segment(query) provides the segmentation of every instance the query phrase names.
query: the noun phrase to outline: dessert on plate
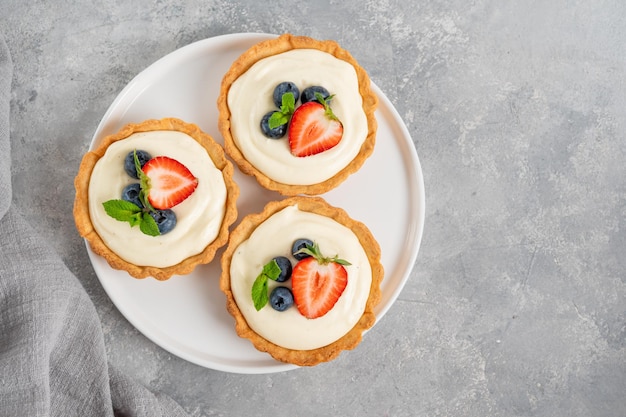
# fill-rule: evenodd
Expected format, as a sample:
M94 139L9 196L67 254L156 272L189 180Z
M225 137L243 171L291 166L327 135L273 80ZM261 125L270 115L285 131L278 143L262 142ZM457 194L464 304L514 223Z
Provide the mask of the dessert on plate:
M318 40L307 37L285 34L276 38L255 44L235 60L223 78L217 104L219 113L218 126L224 138L226 152L245 174L253 175L261 186L288 196L301 194L319 195L336 187L360 168L374 150L377 126L375 112L378 102L367 74L350 53L331 40Z
M367 227L349 216L344 210L330 205L320 197L296 196L268 203L262 212L246 216L232 232L221 260L222 270L219 286L226 296L228 312L234 317L236 330L239 336L250 340L258 351L267 352L277 360L301 366L310 366L335 359L342 351L355 348L361 342L363 332L373 326L375 319L374 308L380 300L380 286L384 273L380 258L380 247Z
M76 195L74 206L74 217L78 231L88 242L93 251L104 258L115 269L125 270L135 278L153 277L159 280L189 273L198 265L210 262L218 249L227 243L230 225L237 219L236 200L240 192L233 179L233 166L226 158L222 147L195 125L172 117L126 125L117 133L104 137L98 146L84 155L75 180Z

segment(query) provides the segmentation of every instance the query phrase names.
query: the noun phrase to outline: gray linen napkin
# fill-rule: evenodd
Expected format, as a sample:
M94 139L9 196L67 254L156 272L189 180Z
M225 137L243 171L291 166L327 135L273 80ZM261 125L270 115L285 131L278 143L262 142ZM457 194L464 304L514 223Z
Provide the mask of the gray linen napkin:
M187 415L172 399L151 392L107 363L101 326L95 308L80 283L65 266L57 255L34 232L11 205L10 141L9 117L12 62L3 36L0 32L0 416L143 416L150 417Z

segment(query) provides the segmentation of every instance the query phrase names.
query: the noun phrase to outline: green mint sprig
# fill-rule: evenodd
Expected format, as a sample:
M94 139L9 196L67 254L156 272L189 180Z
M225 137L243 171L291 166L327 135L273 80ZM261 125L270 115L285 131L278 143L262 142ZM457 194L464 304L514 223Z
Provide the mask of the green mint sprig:
M270 117L268 121L269 128L272 129L288 123L292 115L295 110L295 97L293 93L289 92L283 94L282 99L280 110L273 113Z
M143 233L150 236L158 236L160 233L156 222L149 212L143 209L131 202L124 200L119 199L115 200L109 200L103 203L105 211L109 216L119 221L128 222L131 227L138 226Z
M253 284L251 292L252 299L256 310L259 311L269 302L268 287L268 282L270 279L276 281L281 273L281 270L276 261L273 259L263 267L262 272L258 275Z

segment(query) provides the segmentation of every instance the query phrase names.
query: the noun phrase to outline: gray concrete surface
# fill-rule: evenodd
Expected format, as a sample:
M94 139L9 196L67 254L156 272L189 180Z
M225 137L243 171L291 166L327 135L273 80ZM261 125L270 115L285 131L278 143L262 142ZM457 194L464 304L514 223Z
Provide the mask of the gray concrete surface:
M626 416L626 4L622 0L505 2L488 0L466 1L286 1L226 0L58 2L0 0L0 28L5 34L15 65L12 113L14 202L84 284L101 317L110 360L150 387L174 398L193 416ZM337 40L351 51L394 104L411 133L424 170L427 205L425 233L414 270L398 300L358 349L326 365L269 375L230 374L195 366L161 349L132 327L109 301L93 271L72 219L73 178L98 122L114 98L135 75L157 59L193 41L232 32L296 33Z

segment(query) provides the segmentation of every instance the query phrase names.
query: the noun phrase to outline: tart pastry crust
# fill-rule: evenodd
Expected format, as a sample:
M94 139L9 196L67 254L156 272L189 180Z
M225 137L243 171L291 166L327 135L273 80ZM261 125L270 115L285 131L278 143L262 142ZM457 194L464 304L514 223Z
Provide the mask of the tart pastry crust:
M383 267L380 259L381 254L379 245L367 227L362 223L352 219L344 210L330 205L323 199L319 197L296 196L279 201L273 201L267 204L261 213L247 215L233 231L230 236L228 245L221 258L222 273L220 279L220 288L226 296L227 302L227 309L234 318L236 331L240 337L249 339L259 351L266 352L277 360L301 366L311 366L334 359L343 351L353 349L361 342L363 332L374 325L376 319L373 308L379 303L381 296L380 285L384 275ZM325 346L310 350L297 350L281 347L269 341L262 337L249 327L245 318L238 307L231 289L230 270L233 255L240 244L248 239L255 229L263 222L274 214L285 208L296 204L299 210L316 213L330 218L351 229L358 238L360 243L365 251L372 270L372 283L364 312L359 320L353 328L341 338Z
M277 38L261 42L253 46L241 55L231 66L222 81L217 103L219 113L218 126L224 138L225 148L226 153L231 157L245 174L254 176L260 185L267 189L273 190L287 196L292 196L301 194L318 195L326 192L338 186L353 173L359 170L365 161L373 152L376 138L377 122L374 114L378 104L378 98L371 88L369 76L348 51L342 48L333 40L317 40L309 37L284 34ZM268 177L248 161L237 146L232 135L230 118L231 114L227 101L229 91L232 84L253 65L258 61L264 58L289 51L295 49L316 49L330 54L337 58L347 62L353 66L357 75L359 87L359 92L363 101L363 110L367 119L368 133L357 156L346 166L331 178L319 183L308 185L296 185L280 183Z
M104 258L112 268L126 271L135 278L143 278L151 276L158 280L167 280L173 275L182 275L190 273L197 265L209 263L214 257L217 250L228 242L229 228L237 217L236 201L239 195L239 189L233 179L233 165L226 159L223 148L214 141L212 137L200 130L199 126L174 118L147 120L137 124L128 124L116 133L105 137L96 149L85 154L83 158L74 182L76 193L73 211L75 222L80 235L86 239L94 252ZM202 252L187 258L175 265L165 267L141 266L127 262L110 249L103 241L94 228L90 219L88 192L91 174L97 162L105 153L109 145L117 141L126 139L134 133L166 130L177 131L187 134L204 147L215 165L222 173L227 192L224 217L217 236Z

